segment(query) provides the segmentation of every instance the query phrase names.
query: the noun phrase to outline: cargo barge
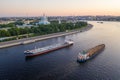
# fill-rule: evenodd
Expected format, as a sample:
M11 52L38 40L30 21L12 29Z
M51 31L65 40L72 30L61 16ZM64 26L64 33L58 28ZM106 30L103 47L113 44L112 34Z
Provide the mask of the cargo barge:
M46 46L42 48L37 48L36 50L36 48L32 50L28 50L24 51L24 53L26 56L27 57L31 57L36 56L47 53L57 50L63 48L73 45L74 42L71 40L67 40L69 41L65 41L64 43L59 43L47 46Z
M90 49L86 51L79 52L77 59L78 62L84 62L88 60L94 56L105 48L105 44L100 44L102 45L95 46L95 47Z

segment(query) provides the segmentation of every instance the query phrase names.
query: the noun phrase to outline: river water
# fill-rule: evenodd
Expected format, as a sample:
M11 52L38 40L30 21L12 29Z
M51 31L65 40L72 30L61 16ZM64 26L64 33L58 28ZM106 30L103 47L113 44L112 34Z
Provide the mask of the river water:
M55 38L50 39L33 43L32 44L22 45L12 47L8 48L0 49L0 80L120 80L120 33L120 23L118 22L104 22L103 24L95 22L94 20L92 23L92 21L88 23L90 23L94 25L94 27L88 31L81 33L74 34L72 35ZM62 49L52 52L48 54L43 55L32 58L26 58L23 52L28 49L34 49L35 45L37 47L41 47L52 44L60 42L62 42L66 39L71 39L74 41L74 45L70 47ZM107 46L106 47L102 52L92 59L88 61L85 63L80 63L76 62L77 56L79 52L79 51L86 50L95 46L102 43L103 43Z

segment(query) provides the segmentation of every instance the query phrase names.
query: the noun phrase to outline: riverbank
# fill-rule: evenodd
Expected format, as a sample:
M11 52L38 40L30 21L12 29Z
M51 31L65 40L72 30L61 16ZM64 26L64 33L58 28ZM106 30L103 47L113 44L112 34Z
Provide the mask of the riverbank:
M45 35L39 36L28 38L27 38L16 40L11 41L3 42L0 43L0 48L4 48L18 45L32 43L38 41L47 39L57 37L68 35L74 34L77 33L86 31L92 28L94 26L90 24L86 25L88 26L82 28L78 30L73 30L66 32L62 32L56 33Z

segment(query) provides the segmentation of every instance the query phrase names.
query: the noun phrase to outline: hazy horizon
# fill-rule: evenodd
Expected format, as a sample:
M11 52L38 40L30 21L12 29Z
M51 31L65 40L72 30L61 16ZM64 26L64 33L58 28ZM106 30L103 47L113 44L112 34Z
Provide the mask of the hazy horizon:
M107 15L116 16L120 16L120 4L119 6L120 1L118 0L76 0L78 1L74 0L51 0L53 1L49 0L1 0L0 3L0 7L1 5L0 9L1 13L0 12L0 17L15 17L32 16L40 16L44 13L48 16L84 16L89 15L93 16L100 15Z

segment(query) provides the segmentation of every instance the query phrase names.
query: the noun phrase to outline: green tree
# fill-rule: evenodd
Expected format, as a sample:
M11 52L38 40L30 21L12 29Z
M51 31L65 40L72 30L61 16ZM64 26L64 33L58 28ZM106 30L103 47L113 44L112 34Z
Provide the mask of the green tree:
M9 37L10 35L10 33L8 31L4 30L0 30L0 37Z
M19 29L17 28L13 28L15 27L8 29L8 32L12 35L10 36L15 36L19 35Z

